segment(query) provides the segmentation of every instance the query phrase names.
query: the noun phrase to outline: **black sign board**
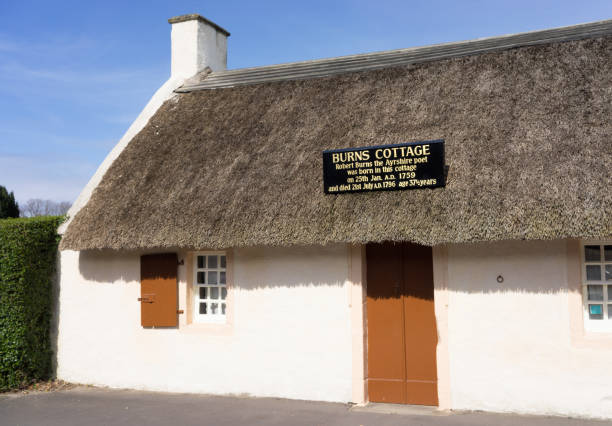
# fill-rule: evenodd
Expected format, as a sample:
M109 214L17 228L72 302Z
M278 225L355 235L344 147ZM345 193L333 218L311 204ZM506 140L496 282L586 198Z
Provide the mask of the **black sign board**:
M429 141L406 143L368 147L331 150L323 151L324 190L326 194L338 194L342 193L433 188L445 186L445 179L444 140Z

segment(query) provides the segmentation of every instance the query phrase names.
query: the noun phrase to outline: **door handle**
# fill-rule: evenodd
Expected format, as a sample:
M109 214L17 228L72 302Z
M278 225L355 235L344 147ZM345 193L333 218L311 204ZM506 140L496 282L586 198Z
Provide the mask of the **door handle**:
M137 300L142 303L154 303L155 299L155 295L153 294L146 294L141 297L140 296Z

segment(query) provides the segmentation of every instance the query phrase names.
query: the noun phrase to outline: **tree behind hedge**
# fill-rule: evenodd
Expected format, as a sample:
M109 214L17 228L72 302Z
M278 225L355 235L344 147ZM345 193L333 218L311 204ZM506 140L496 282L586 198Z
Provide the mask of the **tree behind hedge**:
M0 219L9 218L15 218L19 217L19 207L15 199L13 191L9 193L5 187L0 185Z
M37 218L4 219L0 221L0 390L16 389L38 380L46 380L51 376L52 356L50 337L50 321L53 307L52 298L52 285L54 278L59 237L56 231L63 218L59 217L35 217Z

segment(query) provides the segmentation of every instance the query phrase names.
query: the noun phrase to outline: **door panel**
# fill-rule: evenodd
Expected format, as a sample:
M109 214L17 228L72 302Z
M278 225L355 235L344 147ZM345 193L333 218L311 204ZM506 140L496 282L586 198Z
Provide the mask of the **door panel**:
M407 395L406 404L416 405L437 406L438 404L437 385L437 381L420 382L416 381L406 381L406 393Z
M383 245L373 245L367 247L367 255L371 262L368 266L368 285L367 306L368 344L369 350L368 355L369 389L370 395L382 402L392 402L399 403L405 399L405 385L402 379L405 375L404 334L401 292L402 275L401 270L401 252L391 247Z
M430 405L437 405L437 375L436 356L437 334L434 306L432 248L408 243L395 244L385 243L367 245L367 299L368 363L368 392L370 401Z
M411 244L404 244L404 295L405 340L407 400L409 404L432 405L437 405L437 367L436 358L437 332L434 303L432 248Z
M168 253L166 254L159 254L145 255L141 256L141 325L144 327L174 327L178 325L178 318L177 314L178 302L177 268L178 262L176 253Z
M406 382L402 380L401 380L368 379L368 389L369 401L374 402L404 404L406 400Z

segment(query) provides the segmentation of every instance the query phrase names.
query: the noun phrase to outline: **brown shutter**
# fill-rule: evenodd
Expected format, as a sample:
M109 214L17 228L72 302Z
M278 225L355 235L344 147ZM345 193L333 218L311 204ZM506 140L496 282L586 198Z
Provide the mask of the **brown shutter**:
M141 323L143 327L172 327L178 325L178 318L177 314L178 302L177 274L178 262L176 253L169 253L167 254L158 254L141 256L141 298L139 299L141 303Z

